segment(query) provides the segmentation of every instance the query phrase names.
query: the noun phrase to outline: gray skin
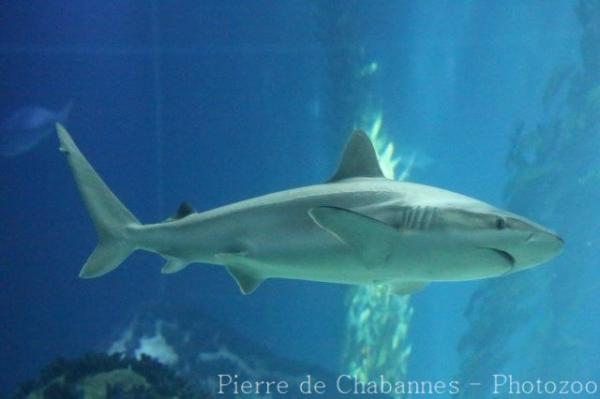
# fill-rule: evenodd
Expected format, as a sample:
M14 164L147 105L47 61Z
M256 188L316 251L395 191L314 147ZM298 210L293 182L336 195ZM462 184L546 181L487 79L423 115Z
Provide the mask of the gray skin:
M386 179L382 175L373 146L365 134L358 131L351 136L336 174L328 183L278 192L199 213L184 204L175 216L161 223L142 225L117 199L83 156L65 129L57 124L61 150L66 153L78 187L98 233L99 244L79 273L82 278L98 277L114 269L132 252L139 249L158 253L167 260L162 273L175 273L192 263L209 263L225 266L244 294L252 293L266 278L282 278L346 284L386 284L397 294L412 294L434 281L461 281L500 276L529 268L547 262L560 252L564 242L555 233L524 218L462 195L434 187Z

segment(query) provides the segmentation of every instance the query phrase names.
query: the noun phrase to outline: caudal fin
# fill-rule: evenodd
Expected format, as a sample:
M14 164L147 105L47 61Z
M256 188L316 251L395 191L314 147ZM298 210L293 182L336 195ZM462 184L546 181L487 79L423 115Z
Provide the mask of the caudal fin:
M81 196L95 227L99 241L98 245L81 270L79 276L83 278L92 278L101 276L117 268L136 248L131 236L132 228L140 224L133 214L126 208L112 192L82 154L65 128L60 124L55 124L60 144L60 150L65 153Z

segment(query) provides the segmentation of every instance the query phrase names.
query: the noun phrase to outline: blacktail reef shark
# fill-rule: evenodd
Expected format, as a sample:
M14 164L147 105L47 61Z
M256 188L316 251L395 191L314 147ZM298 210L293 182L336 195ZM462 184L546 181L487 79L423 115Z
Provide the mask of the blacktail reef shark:
M420 290L432 282L473 280L506 275L547 262L559 253L563 245L562 239L553 232L524 218L463 195L430 186L386 179L383 175L373 146L367 135L361 131L354 131L347 144L337 171L327 183L278 192L198 213L184 203L175 216L161 223L143 224L119 201L82 154L65 128L57 124L60 148L66 155L80 193L95 226L99 243L81 270L80 278L95 278L114 270L135 250L144 250L156 253L167 259L161 273L176 273L194 262L223 265L245 294L251 294L265 279L278 278L349 284L387 284L395 294L409 294Z

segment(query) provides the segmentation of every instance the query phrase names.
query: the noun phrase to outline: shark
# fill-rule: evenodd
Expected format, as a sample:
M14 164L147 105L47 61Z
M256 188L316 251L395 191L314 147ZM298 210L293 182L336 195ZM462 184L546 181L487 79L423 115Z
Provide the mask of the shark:
M66 156L80 194L97 233L98 244L78 274L82 278L96 278L114 270L135 250L151 251L166 259L160 272L167 274L179 272L194 263L221 265L233 277L243 294L252 294L266 279L289 279L358 285L373 284L388 285L392 294L405 295L420 291L432 282L456 282L504 276L545 263L558 255L563 246L563 240L554 232L525 218L464 195L427 185L384 178L373 143L363 131L357 130L349 138L336 171L327 182L268 194L198 213L184 202L174 215L163 222L143 224L124 206L89 163L65 128L57 123L56 128L61 150Z

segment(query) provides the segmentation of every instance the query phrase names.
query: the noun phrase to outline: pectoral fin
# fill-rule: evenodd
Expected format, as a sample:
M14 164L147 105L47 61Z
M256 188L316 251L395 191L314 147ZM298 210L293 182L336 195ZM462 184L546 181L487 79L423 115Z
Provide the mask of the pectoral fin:
M401 282L389 284L390 290L393 294L402 296L403 295L408 295L416 293L422 290L428 286L428 282L415 281L413 282Z
M383 266L387 263L391 256L393 251L393 246L396 241L399 234L393 227L377 220L361 214L346 209L334 207L317 207L309 210L309 214L314 221L321 227L342 242L354 249L364 262L367 268L374 268Z
M243 294L248 295L254 292L262 283L265 280L255 272L251 264L253 262L243 253L223 253L215 255L215 256L219 262L226 266L226 269L238 285Z

